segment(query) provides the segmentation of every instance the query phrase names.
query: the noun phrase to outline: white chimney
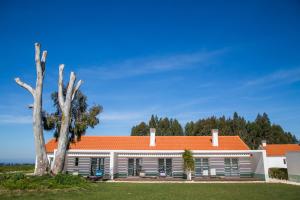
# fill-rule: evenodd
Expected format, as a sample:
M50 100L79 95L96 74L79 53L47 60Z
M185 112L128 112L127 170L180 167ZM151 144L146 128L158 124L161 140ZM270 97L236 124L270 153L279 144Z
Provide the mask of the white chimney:
M262 146L265 147L266 147L267 143L266 140L265 140L260 141L262 142Z
M150 128L150 146L156 146L156 144L154 143L156 143L155 139L155 135L156 129L154 128Z
M212 134L212 146L217 147L219 146L218 139L218 129L213 129L211 130Z

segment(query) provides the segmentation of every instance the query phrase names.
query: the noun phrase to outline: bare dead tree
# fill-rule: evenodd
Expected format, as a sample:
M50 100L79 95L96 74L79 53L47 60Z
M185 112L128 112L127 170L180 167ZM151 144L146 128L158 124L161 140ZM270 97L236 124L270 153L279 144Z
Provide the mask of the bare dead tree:
M71 104L77 91L82 83L82 80L78 81L75 87L74 86L76 79L75 73L71 72L66 94L65 98L64 99L63 90L63 76L64 66L62 63L59 67L59 71L58 92L58 100L60 108L62 112L62 114L61 125L59 134L57 152L56 150L52 172L55 174L61 173L63 171L66 154L69 142L68 133L69 135L69 128L71 120Z
M41 59L40 56L40 44L35 42L35 61L37 77L36 80L36 85L35 89L29 85L21 81L20 78L15 78L15 82L19 85L27 90L32 94L34 102L33 105L33 127L35 147L36 159L36 164L34 174L37 175L43 175L48 173L48 161L46 152L45 143L43 132L42 115L42 101L43 83L47 53L47 51L43 51Z

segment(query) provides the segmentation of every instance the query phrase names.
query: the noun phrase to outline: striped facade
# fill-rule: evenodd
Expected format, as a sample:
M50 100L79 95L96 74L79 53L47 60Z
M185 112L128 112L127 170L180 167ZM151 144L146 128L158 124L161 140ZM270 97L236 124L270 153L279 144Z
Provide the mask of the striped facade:
M181 178L186 177L182 155L187 148L191 151L195 160L195 168L191 175L194 178L208 178L212 177L229 178L249 178L254 177L268 181L268 171L265 163L266 157L266 150L251 150L242 140L239 136L218 136L218 129L211 130L213 136L155 136L155 129L150 128L151 136L83 136L80 140L70 144L68 151L64 170L68 173L73 174L79 174L85 176L93 176L102 174L109 179L132 177L168 177ZM50 163L53 159L58 145L56 140L52 139L45 145Z
M65 172L72 174L77 173L84 176L88 176L91 175L91 162L92 158L104 158L104 174L107 178L113 176L114 178L121 177L129 177L128 171L129 159L139 159L142 171L145 172L145 176L159 176L159 159L171 159L172 164L171 168L172 170L171 177L180 178L184 177L185 175L183 167L182 153L154 153L150 154L140 153L114 153L113 162L111 162L111 153L68 153L65 165ZM214 154L211 158L209 154L194 154L195 160L200 160L204 158L208 161L208 174L193 173L193 177L206 177L211 175L209 170L214 169L217 177L234 177L247 178L254 177L255 169L250 154L247 156L244 155L240 157L236 154L235 156L220 154L219 156ZM225 159L229 160L234 159L238 161L237 170L232 171L228 171L228 167L226 168ZM76 167L76 158L78 162ZM195 166L196 168L201 166Z
M104 175L108 177L110 176L110 159L109 154L100 154L94 155L96 154L89 154L77 153L75 154L68 154L66 160L65 165L65 169L64 169L67 173L72 174L77 173L84 176L88 176L91 175L91 162L92 158L103 158L104 160ZM75 160L78 159L78 163L76 167Z

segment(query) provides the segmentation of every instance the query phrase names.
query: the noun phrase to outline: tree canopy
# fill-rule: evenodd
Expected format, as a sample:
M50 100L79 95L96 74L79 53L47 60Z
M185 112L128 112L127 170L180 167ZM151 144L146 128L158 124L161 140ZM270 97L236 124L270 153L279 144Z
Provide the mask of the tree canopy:
M189 122L185 124L184 132L181 126L177 119L159 118L156 116L152 115L148 123L143 122L133 127L132 126L131 135L149 135L149 128L156 128L157 132L156 135L162 136L171 135L177 135L198 136L211 135L211 129L219 128L219 135L236 135L240 136L247 145L252 149L257 149L260 144L262 140L266 139L268 143L281 144L292 143L298 143L296 136L289 132L284 131L284 130L281 126L276 124L272 124L267 114L266 113L258 114L254 121L248 121L243 117L239 115L235 112L232 117L227 118L224 116L218 118L214 116Z
M147 125L145 122L142 122L136 126L133 127L131 131L131 135L133 136L137 136L150 135L150 128L155 128L156 130L156 135L161 136L165 135L172 136L180 135L184 135L184 132L182 127L178 121L177 119L162 118L158 118L157 116L152 115Z
M184 161L184 170L187 171L193 171L195 166L194 163L194 158L192 152L192 151L186 149L183 154L182 157Z
M79 141L81 136L85 134L88 127L94 128L99 123L99 119L97 117L103 110L102 106L98 105L91 106L88 110L87 97L79 90L78 90L72 102L71 111L71 122L69 128L69 141L73 142L76 137ZM51 93L51 98L53 101L53 106L56 108L54 113L44 113L43 115L44 129L49 131L50 130L54 131L54 137L57 139L59 136L61 121L63 116L60 106L59 108L58 96L58 92ZM63 95L66 96L66 86L63 89Z

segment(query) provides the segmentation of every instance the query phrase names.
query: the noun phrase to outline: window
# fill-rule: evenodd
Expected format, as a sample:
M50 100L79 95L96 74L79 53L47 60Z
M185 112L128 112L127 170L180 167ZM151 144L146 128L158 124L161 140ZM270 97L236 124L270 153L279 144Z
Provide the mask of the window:
M96 175L96 171L98 170L102 171L103 174L104 172L104 158L91 158L91 173L89 173L93 176Z
M238 158L225 158L224 161L225 172L225 176L239 176L239 171Z
M165 166L164 159L159 159L159 173L165 173Z
M283 159L283 163L286 164L286 159Z
M128 176L139 176L140 173L142 169L142 162L141 158L129 158L128 161Z
M158 160L158 166L159 164L158 168L159 166L158 170L159 174L164 174L166 176L172 176L172 159L168 158L161 158L159 159Z
M208 158L198 158L196 159L195 160L195 176L208 176L209 174L209 162Z
M79 158L77 156L75 159L75 166L78 166L79 162Z

